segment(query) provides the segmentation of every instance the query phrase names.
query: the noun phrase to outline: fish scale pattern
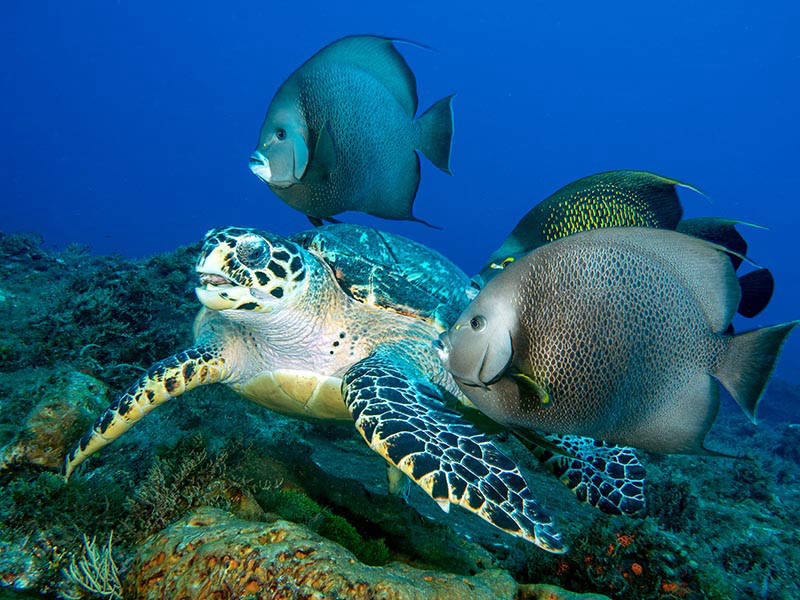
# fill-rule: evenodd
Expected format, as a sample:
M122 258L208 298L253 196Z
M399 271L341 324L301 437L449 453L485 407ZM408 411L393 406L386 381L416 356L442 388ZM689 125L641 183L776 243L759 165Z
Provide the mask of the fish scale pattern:
M630 189L612 182L602 182L574 192L565 198L557 200L542 225L542 234L545 241L549 242L580 231L606 227L657 227L661 225L660 217L652 210L647 200L636 188Z
M492 441L456 412L444 408L444 398L440 389L421 379L418 370L391 352L378 352L352 366L343 377L343 396L357 428L371 448L411 478L447 511L451 503L462 506L507 533L524 538L551 552L560 553L566 550L550 516L538 505L517 466L496 448Z
M603 441L585 437L570 435L558 436L545 434L544 439L565 453L560 454L541 446L534 446L533 451L542 464L553 472L567 487L573 491L578 499L608 514L621 515L634 515L642 512L646 505L644 490L645 470L632 448L614 445Z

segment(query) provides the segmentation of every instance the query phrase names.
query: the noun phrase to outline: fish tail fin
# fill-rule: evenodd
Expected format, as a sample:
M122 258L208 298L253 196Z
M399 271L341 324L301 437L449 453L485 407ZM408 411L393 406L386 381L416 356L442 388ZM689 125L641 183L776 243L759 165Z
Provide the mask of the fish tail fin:
M451 175L450 160L454 124L453 119L452 101L453 94L436 102L415 121L419 132L418 148L437 168Z
M715 373L716 377L736 401L752 422L756 421L756 408L775 367L779 353L788 335L800 321L789 322L737 335L727 339L727 347Z
M774 279L769 269L761 268L739 277L740 288L742 293L738 311L742 315L746 317L751 318L763 311L768 304L772 296L774 289Z

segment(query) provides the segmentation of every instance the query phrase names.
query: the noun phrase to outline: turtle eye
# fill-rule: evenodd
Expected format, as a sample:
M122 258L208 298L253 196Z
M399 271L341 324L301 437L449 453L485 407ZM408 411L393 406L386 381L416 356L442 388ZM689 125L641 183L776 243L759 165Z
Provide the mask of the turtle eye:
M485 328L486 324L486 320L482 315L478 315L473 317L470 321L470 326L473 330L477 332L481 331Z
M257 236L249 236L240 239L236 246L236 251L237 257L241 262L250 267L258 267L263 265L269 255L269 249L264 240Z
M284 140L286 137L286 133L285 129L281 128L278 128L275 133L277 139L280 140Z

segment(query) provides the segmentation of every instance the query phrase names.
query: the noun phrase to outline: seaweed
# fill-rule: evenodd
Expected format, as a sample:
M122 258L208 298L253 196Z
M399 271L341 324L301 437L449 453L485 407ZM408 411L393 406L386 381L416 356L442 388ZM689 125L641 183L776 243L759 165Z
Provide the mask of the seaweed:
M389 561L390 553L383 539L366 539L360 535L356 528L345 519L326 507L322 506L300 490L292 489L263 489L256 492L255 496L261 506L267 511L276 513L285 519L303 524L332 541L338 543L352 552L360 560L366 564L376 566L384 565Z
M3 492L0 496L0 519L4 539L15 539L43 531L56 532L65 544L87 531L109 533L119 521L119 508L131 489L128 479L112 479L99 475L90 479L75 477L67 486L62 477L53 473L36 469L26 469L14 473L13 477L6 475L2 481Z

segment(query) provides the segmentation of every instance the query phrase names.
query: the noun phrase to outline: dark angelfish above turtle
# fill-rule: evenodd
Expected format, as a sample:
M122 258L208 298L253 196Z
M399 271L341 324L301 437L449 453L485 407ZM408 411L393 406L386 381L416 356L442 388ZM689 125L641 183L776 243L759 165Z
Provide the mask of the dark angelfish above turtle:
M256 148L250 157L250 169L285 202L306 215L316 225L344 211L359 211L385 218L419 220L411 213L420 178L419 150L441 170L450 173L450 154L453 129L452 96L441 99L415 120L418 101L414 75L389 38L362 35L346 37L330 44L312 56L281 85L268 108Z
M719 218L682 219L683 210L675 188L682 187L701 193L696 187L679 181L644 171L619 170L600 173L582 178L561 188L535 206L524 216L474 279L475 286L480 288L510 262L549 242L581 231L609 227L648 227L675 230L721 245L735 252L729 256L736 270L741 264L741 256L747 253L747 243L736 229L736 225L756 226L741 221ZM770 271L764 267L739 277L742 296L738 312L746 317L752 317L760 313L768 304L773 292L774 282Z
M464 416L474 410L440 360L432 344L468 304L471 291L468 276L440 254L406 238L354 225L327 225L289 238L238 227L209 231L196 266L203 285L195 290L203 306L194 322L195 345L155 364L104 412L65 459L64 472L67 478L86 457L113 441L160 404L195 387L220 382L264 407L289 415L351 421L372 450L424 489L446 512L452 503L465 507L498 528L556 553L565 549L550 516L539 506L518 467L497 448L490 437ZM634 513L644 508L644 470L629 449L554 436L537 455L581 500L612 514Z
M579 232L548 243L508 265L483 288L450 330L437 343L444 361L474 405L489 417L508 426L563 435L574 434L662 453L706 453L703 442L719 408L719 381L752 420L784 342L798 320L733 336L724 334L740 302L740 289L726 248L670 230L645 228L606 228Z

